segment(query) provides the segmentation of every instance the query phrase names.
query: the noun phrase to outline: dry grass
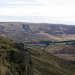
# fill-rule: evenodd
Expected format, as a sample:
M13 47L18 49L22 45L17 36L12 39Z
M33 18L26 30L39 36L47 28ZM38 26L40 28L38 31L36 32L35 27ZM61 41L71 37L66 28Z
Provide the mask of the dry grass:
M61 45L61 44L57 46L49 46L46 48L44 49L47 51L55 55L60 58L64 59L68 61L74 61L75 63L75 45L70 44L66 45L67 44Z
M40 31L40 33L36 33L36 34L43 35L48 37L52 40L65 40L63 41L68 40L75 40L75 34L59 34L59 36L58 37L54 35L48 34L50 33L45 33L44 31Z

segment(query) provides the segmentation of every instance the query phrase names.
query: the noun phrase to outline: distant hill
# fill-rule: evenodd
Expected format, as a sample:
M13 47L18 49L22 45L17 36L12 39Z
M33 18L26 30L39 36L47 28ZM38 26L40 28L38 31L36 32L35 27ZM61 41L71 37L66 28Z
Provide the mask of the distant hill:
M5 36L15 41L16 42L22 42L29 41L33 41L46 40L44 39L49 40L49 38L45 36L36 34L31 30L30 26L23 23L0 23L0 35ZM43 39L43 37L44 37L44 38Z
M21 43L15 43L12 41L4 37L0 37L0 75L75 75L75 65L73 65L56 57L57 56L54 56L51 54L47 52L38 50L34 50L29 48L24 48L24 45Z
M47 40L48 42L48 40L51 41L49 40L55 41L58 40L56 41L65 40L75 40L75 25L71 25L57 24L53 24L39 23L32 23L18 22L0 22L0 35L8 37L17 42L33 41Z
M50 47L52 46L50 46L46 47L45 50L55 55L60 58L64 59L71 62L71 63L75 64L75 43L70 43L68 44L69 43L62 45L64 44L62 44L55 46Z

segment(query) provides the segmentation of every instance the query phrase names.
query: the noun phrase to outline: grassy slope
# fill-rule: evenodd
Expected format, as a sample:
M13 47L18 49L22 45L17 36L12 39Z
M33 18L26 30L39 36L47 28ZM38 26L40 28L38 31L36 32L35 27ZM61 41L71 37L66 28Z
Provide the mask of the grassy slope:
M47 52L38 50L29 50L29 52L30 52L32 56L32 60L34 69L34 74L37 75L75 75L75 66L68 63L60 59L59 59L56 57Z
M4 75L6 74L8 75L9 73L13 75L25 75L26 72L27 74L28 75L75 75L75 66L66 62L65 62L62 60L61 60L54 56L49 53L45 52L46 51L35 50L27 48L25 48L23 52L21 49L22 49L21 45L14 44L13 42L4 37L0 37L0 57L1 55L0 60L0 75ZM26 60L23 59L24 56L21 55L25 55L25 58ZM32 58L32 63L31 63L31 59L29 58ZM31 64L32 65L33 65L33 69L32 68ZM32 69L33 70L33 74L32 71ZM15 53L17 54L12 54ZM20 47L20 51L19 49ZM31 57L30 55L31 53ZM25 71L24 69L25 67Z
M13 67L10 62L7 61L9 60L6 60L6 57L10 58L9 57L11 49L12 51L13 49L16 53L17 49L13 48L14 47L10 45L14 43L13 42L4 37L0 37L0 75L4 75L8 73L9 71L12 75L11 71L14 71L15 73L16 74L17 74L14 68ZM8 69L8 67L9 67L9 68Z
M10 40L4 37L0 37L0 75L23 75L27 74L28 75L32 75L32 71L31 66L29 63L32 62L30 60L30 56L27 50L26 52L21 44L16 44Z

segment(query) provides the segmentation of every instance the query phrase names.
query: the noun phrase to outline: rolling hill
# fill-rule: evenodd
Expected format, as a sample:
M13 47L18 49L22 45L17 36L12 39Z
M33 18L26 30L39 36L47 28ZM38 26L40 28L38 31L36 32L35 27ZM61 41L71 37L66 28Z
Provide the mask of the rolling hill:
M15 43L11 40L10 40L7 38L0 36L0 75L75 75L75 65L73 65L65 61L60 59L55 56L54 56L51 54L45 51L35 50L28 48L24 48L24 44L20 43Z
M50 40L54 41L69 40L75 40L75 26L73 25L69 25L57 24L53 24L39 23L32 23L18 22L0 22L0 35L5 36L15 41L16 42L21 42L32 41L36 41L45 40L50 41Z
M45 50L57 56L58 57L68 61L74 64L75 64L75 43L68 43L70 44L66 43L68 44L62 44L50 46L46 47Z

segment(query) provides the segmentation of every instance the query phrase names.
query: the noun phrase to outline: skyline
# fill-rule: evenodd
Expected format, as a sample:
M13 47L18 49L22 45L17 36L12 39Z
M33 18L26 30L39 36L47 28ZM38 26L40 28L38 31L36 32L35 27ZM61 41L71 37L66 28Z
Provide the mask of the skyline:
M65 0L67 1L63 0L6 0L8 1L4 0L0 0L0 15L1 19L0 17L0 22L7 21L5 22L16 21L20 22L18 21L25 22L30 22L39 23L37 22L41 23L39 22L44 23L54 23L69 24L75 24L75 9L74 11L75 7L75 1L73 0Z

